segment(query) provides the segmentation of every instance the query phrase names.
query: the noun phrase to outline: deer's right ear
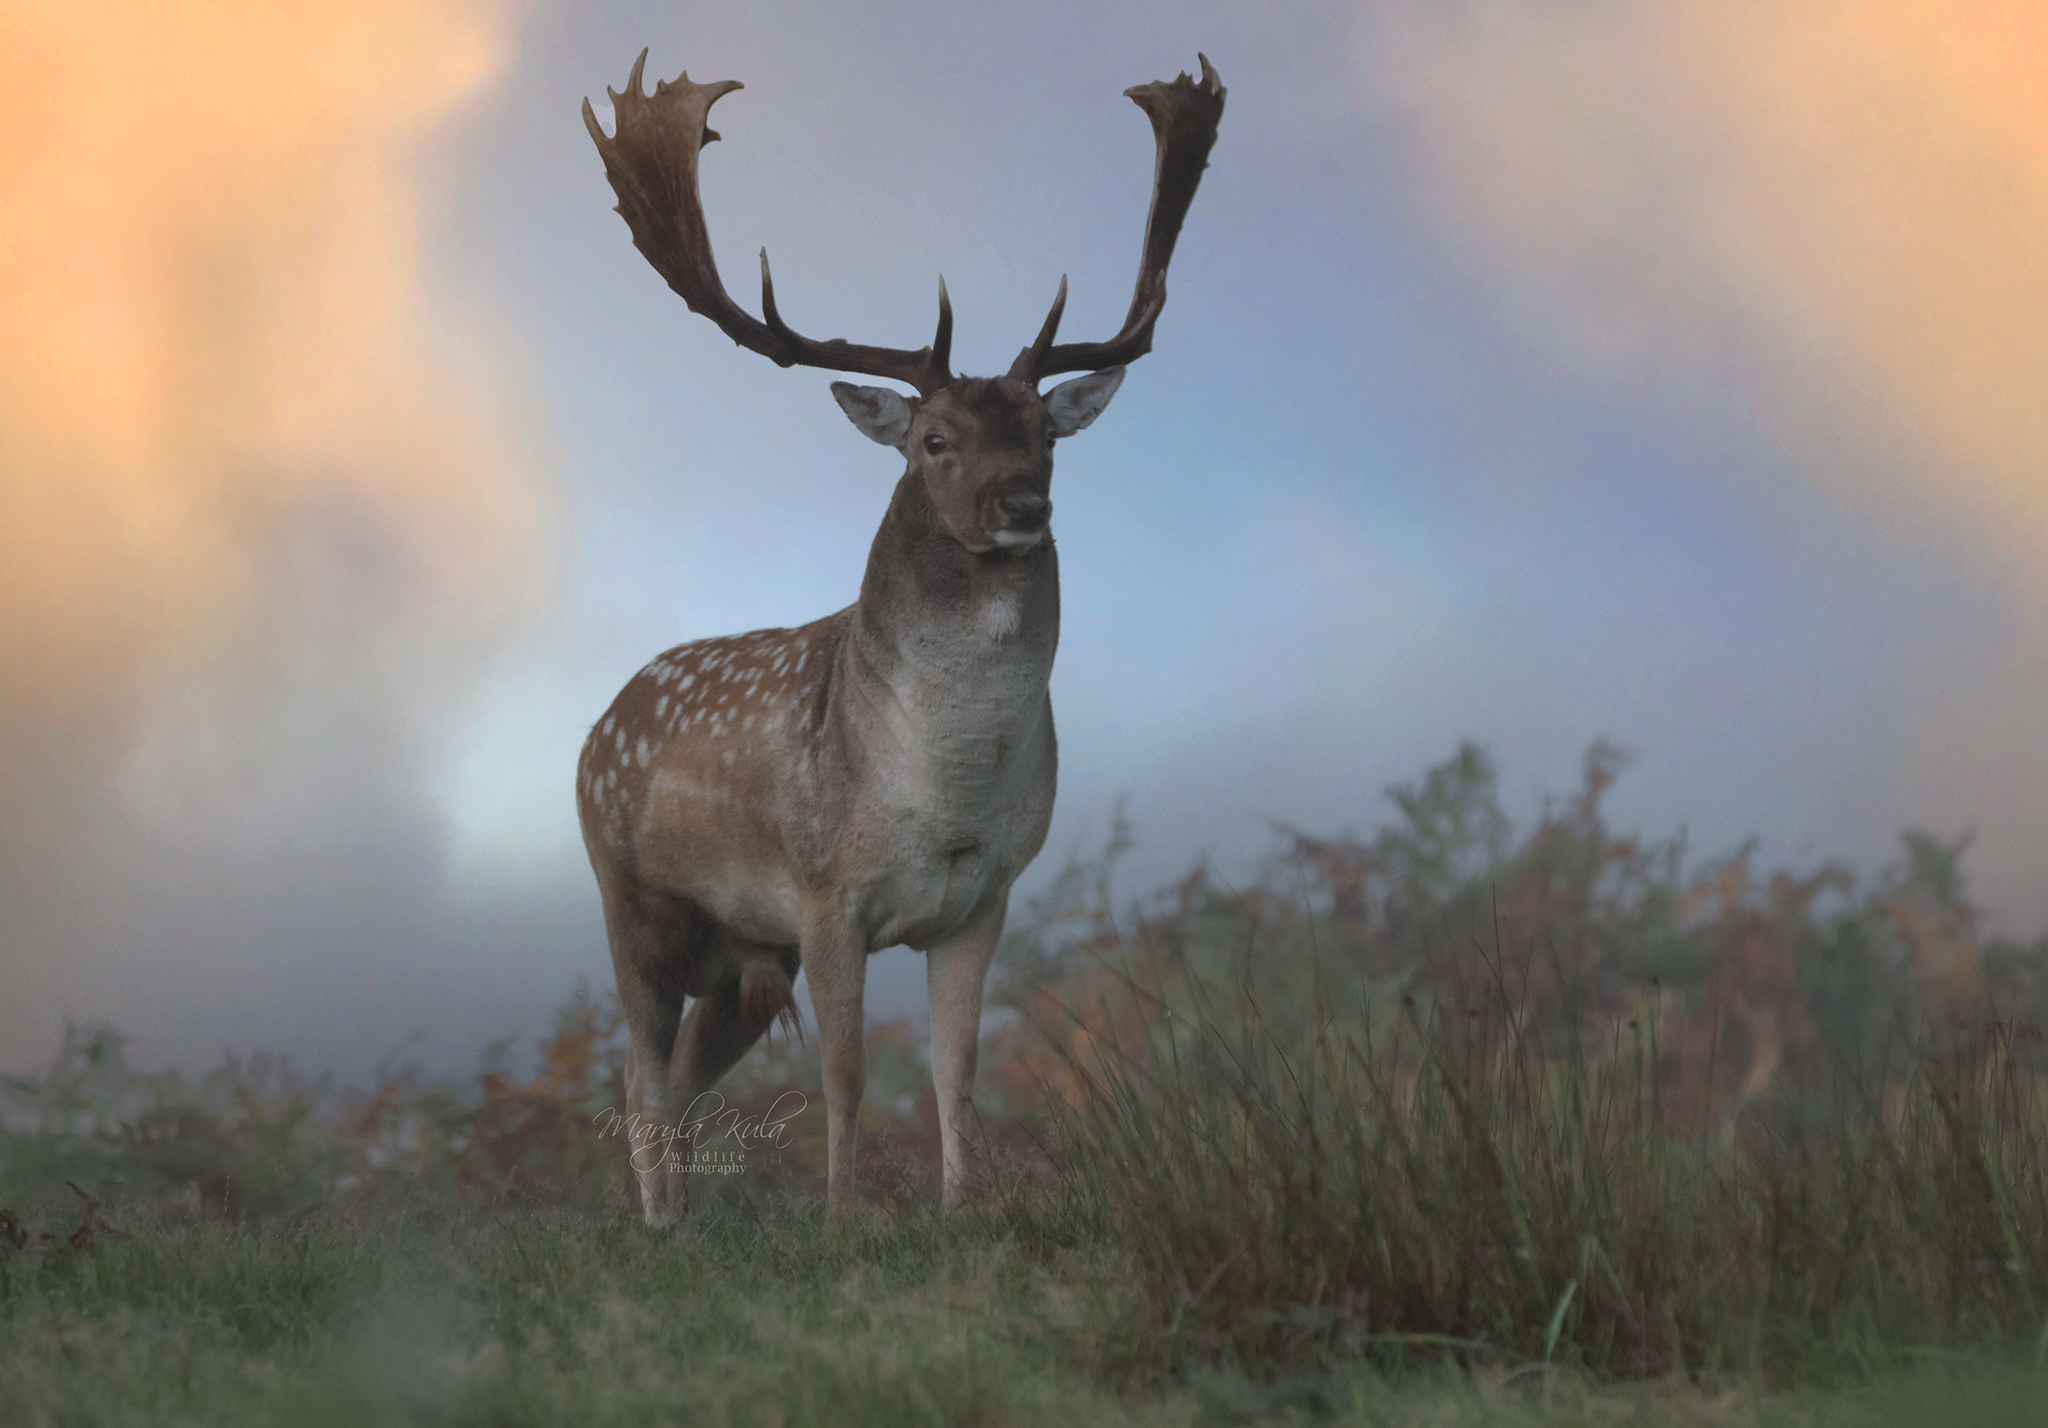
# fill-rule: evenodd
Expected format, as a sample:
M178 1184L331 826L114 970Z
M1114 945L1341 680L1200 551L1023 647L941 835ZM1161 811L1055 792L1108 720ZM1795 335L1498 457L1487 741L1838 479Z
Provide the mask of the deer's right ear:
M833 382L831 386L832 395L856 427L865 435L879 444L900 449L907 443L912 416L911 404L900 394L890 389L855 385L847 382Z

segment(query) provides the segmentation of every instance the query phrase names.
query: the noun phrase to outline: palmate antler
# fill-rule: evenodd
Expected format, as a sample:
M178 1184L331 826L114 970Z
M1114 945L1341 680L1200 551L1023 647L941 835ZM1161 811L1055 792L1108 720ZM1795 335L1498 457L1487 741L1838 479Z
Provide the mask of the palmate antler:
M1166 301L1165 277L1175 244L1214 145L1227 91L1205 55L1197 54L1202 76L1198 82L1183 71L1174 81L1156 81L1124 91L1145 112L1153 125L1157 148L1154 189L1134 296L1122 330L1108 342L1052 345L1066 303L1065 277L1036 341L1020 353L1009 375L1034 384L1046 376L1075 371L1091 371L1127 363L1151 351L1153 329Z
M898 380L927 396L954 380L948 368L953 317L942 278L937 332L931 346L914 351L804 338L786 325L776 309L767 255L761 251L763 321L755 319L732 301L719 278L701 207L697 172L702 145L720 138L705 122L713 102L743 85L733 80L697 85L683 73L675 82L659 81L651 98L641 90L645 50L634 63L625 93L609 90L616 116L615 135L606 137L586 98L583 119L602 157L635 245L692 310L713 320L732 340L785 366L802 365ZM1009 375L1031 383L1055 373L1098 369L1131 361L1151 349L1153 327L1165 301L1165 271L1215 138L1226 91L1204 55L1199 83L1184 73L1172 82L1157 81L1125 91L1150 117L1158 146L1154 190L1136 290L1123 330L1107 343L1051 345L1066 301L1065 278L1037 340L1021 352Z
M634 63L625 93L609 90L616 117L614 137L604 135L587 98L583 106L584 121L601 155L636 247L694 311L711 319L736 342L785 366L802 365L896 379L928 394L947 384L952 313L941 281L939 325L933 345L916 352L805 338L789 328L777 313L765 247L761 252L763 323L741 309L725 291L715 263L701 207L697 176L701 146L720 138L705 122L712 103L743 85L734 79L701 85L689 82L686 71L674 82L659 81L651 98L640 88L647 50Z

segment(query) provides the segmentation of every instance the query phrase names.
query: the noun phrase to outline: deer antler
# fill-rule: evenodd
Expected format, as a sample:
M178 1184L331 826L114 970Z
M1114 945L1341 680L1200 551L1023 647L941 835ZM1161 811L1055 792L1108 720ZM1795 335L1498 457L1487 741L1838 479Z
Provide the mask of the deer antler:
M804 338L788 327L777 312L765 247L761 255L763 322L742 310L725 291L716 268L699 197L698 168L702 145L720 138L705 122L713 102L743 85L733 80L695 85L685 72L674 82L658 81L652 97L641 91L645 49L634 63L625 93L608 90L616 113L615 136L605 136L586 97L582 114L619 199L617 210L630 227L635 246L693 311L707 317L736 342L784 366L803 365L904 381L926 396L952 380L948 369L952 322L950 303L941 279L937 331L931 347L910 351Z
M1157 81L1124 91L1151 119L1157 145L1154 189L1133 301L1121 331L1108 342L1052 345L1066 301L1065 278L1035 343L1021 351L1009 376L1032 383L1057 373L1096 370L1129 362L1151 351L1153 328L1166 300L1165 272L1215 139L1227 92L1205 55L1198 55L1202 76L1198 82L1184 72L1171 82Z

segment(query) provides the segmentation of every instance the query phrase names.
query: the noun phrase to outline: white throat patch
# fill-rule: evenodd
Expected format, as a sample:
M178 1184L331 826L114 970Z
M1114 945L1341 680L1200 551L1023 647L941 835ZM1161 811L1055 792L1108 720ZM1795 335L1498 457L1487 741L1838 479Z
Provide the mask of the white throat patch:
M1021 627L1021 603L1016 593L1005 593L990 597L983 611L986 630L991 640L999 642L1016 634Z

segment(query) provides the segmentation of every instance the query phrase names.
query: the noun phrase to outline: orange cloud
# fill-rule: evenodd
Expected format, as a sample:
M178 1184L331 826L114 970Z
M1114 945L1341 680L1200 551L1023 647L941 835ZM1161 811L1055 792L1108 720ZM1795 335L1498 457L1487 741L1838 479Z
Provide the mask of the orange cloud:
M1604 0L1589 5L1493 0L1392 7L1368 26L1369 87L1407 109L1442 206L1509 300L1573 359L1676 381L1734 381L1842 506L1909 552L1962 547L1995 573L2011 605L2010 630L1957 632L1976 653L1906 672L1898 815L1983 829L1974 862L2001 903L2033 917L2048 913L2040 876L2048 841L2048 751L2040 735L2048 690L2048 231L2048 11L2028 0L1849 0L1789 6L1758 0Z
M13 828L0 860L1 942L11 978L76 958L104 931L108 888L140 876L121 831L148 825L189 850L239 818L254 845L278 825L310 822L303 801L325 775L359 801L364 778L391 780L387 804L409 808L420 734L532 591L536 489L478 350L432 302L424 268L433 171L428 146L509 64L514 14L500 0L364 0L348 3L7 2L0 10L0 414L0 793Z

